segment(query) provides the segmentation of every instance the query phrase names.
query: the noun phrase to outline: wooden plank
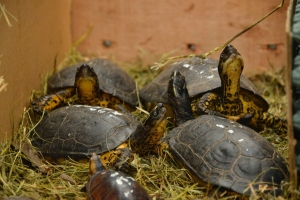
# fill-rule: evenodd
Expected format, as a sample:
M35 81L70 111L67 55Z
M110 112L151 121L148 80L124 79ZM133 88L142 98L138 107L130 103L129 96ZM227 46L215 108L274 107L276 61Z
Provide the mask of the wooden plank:
M29 105L29 98L33 89L40 89L40 76L45 77L46 73L53 69L55 57L57 56L57 62L64 58L71 44L70 31L70 0L65 1L57 0L50 1L28 0L5 0L0 3L19 21L16 21L8 15L11 21L12 27L9 27L4 17L0 17L0 77L3 76L7 84L7 90L0 93L0 140L6 138L6 132L8 137L17 130L21 115L25 107Z
M83 43L79 46L79 50L85 54L94 54L102 56L106 56L113 54L117 60L124 61L132 61L137 57L140 48L152 54L160 55L174 50L178 50L177 55L194 53L201 54L210 51L261 18L275 8L282 1L274 1L244 0L236 1L232 0L224 1L217 0L205 1L190 0L186 1L181 0L177 1L167 0L163 1L153 0L149 3L146 1L135 0L127 1L123 0L113 1L102 1L92 0L88 2L84 0L72 0L72 35L73 41L77 40L82 34L86 32L89 26L93 26L92 32ZM254 72L262 71L271 69L271 64L278 68L287 65L285 28L286 14L288 0L283 7L257 26L234 41L232 44L237 48L244 58L245 62L245 68L244 73L248 74ZM105 40L110 40L112 44L109 48L102 45ZM188 47L189 43L195 46L195 52L191 51ZM219 58L219 52L213 56L213 58Z
M292 33L292 20L294 15L295 5L295 1L291 0L290 5L288 9L288 13L286 25L287 41L287 56L286 78L286 82L287 102L288 100L287 106L287 110L288 132L288 136L289 156L290 178L291 191L292 191L294 191L297 187L297 175L295 151L295 147L297 142L294 136L292 117L293 113L293 96L292 83L292 79L291 74L292 76L293 56L293 37L291 31ZM292 197L290 198L295 199L295 194L293 192L291 193Z

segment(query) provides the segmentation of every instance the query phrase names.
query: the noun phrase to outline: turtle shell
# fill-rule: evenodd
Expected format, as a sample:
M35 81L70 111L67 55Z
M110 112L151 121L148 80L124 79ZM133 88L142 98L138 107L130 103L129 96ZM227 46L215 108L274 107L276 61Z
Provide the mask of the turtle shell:
M69 156L73 158L85 158L93 153L99 154L106 152L115 148L128 139L128 138L135 130L139 122L131 116L116 111L108 108L96 107L80 105L74 105L59 108L51 112L46 116L42 120L35 129L35 132L32 136L32 144L45 156L53 159L57 159Z
M289 175L286 161L266 139L251 129L226 119L211 115L203 115L196 119L188 121L175 128L170 133L169 146L173 155L180 165L189 170L195 180L202 182L220 186L234 191L241 194L251 195L250 184L256 191L261 186L268 184L277 188L272 192L276 195L280 193L280 184L282 180L287 180Z
M149 196L144 188L136 181L131 177L124 173L111 170L105 170L103 171L97 172L93 175L91 177L86 186L87 195L87 199L92 200L100 199L104 200L119 199L129 199L150 200Z
M98 80L100 89L107 93L117 97L133 106L137 104L138 100L136 90L136 85L134 81L128 74L115 64L108 60L104 59L95 59L88 61L79 63L65 68L54 74L48 79L48 91L51 92L57 91L69 87L74 87L75 77L76 71L81 65L86 64L93 68L98 76Z
M221 88L221 80L218 73L218 61L213 59L208 58L204 59L197 57L189 58L175 63L165 69L151 82L146 85L141 89L140 94L141 98L149 102L161 102L167 105L168 99L167 91L169 78L172 73L175 69L182 73L185 77L189 94L191 98L197 98L205 93L210 92ZM249 96L251 96L253 100L265 110L268 110L269 106L267 102L260 96L258 91L251 81L245 77L246 76L241 75L240 82L240 88Z

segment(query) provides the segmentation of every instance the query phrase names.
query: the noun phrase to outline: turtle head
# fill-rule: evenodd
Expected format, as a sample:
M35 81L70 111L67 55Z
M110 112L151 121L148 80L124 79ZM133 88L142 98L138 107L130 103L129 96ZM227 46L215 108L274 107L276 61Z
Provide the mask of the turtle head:
M105 168L101 162L99 157L96 153L92 153L92 155L90 159L90 166L89 164L90 175L92 175L99 171L101 171L105 170Z
M170 105L172 109L175 120L175 124L178 125L184 122L194 118L192 113L191 102L188 91L184 75L179 72L180 71L174 70L172 74L171 75L168 86L168 100Z
M169 82L168 89L168 93L169 99L172 98L189 98L188 90L187 90L185 78L178 70L174 70L174 71L171 75Z
M97 74L95 72L93 68L86 64L82 64L77 70L75 77L75 88L77 88L78 95L81 97L85 96L86 97L90 97L95 96L98 94L99 90L99 86Z
M223 93L223 98L231 102L236 101L238 101L239 97L240 87L240 79L242 71L244 67L244 63L242 58L241 56L235 48L231 45L227 45L224 49L220 56L219 64L218 67L218 71L221 81L221 85Z
M93 68L86 64L81 65L78 69L77 67L76 78L96 78L97 80L97 75L94 70Z
M158 103L156 107L152 110L149 116L145 119L143 121L130 136L130 144L132 152L137 153L141 156L145 155L151 151L155 148L165 132L166 126L167 125L166 110L164 104L160 103Z
M218 71L221 78L222 80L222 76L228 76L226 77L234 76L238 76L239 79L244 67L244 63L242 58L241 56L235 48L231 45L227 45L224 49L222 53L220 55L219 63L218 67Z
M165 120L166 120L166 109L163 103L158 103L156 107L152 110L148 118L144 120L143 125L143 127L147 129L149 127L151 128L159 124Z

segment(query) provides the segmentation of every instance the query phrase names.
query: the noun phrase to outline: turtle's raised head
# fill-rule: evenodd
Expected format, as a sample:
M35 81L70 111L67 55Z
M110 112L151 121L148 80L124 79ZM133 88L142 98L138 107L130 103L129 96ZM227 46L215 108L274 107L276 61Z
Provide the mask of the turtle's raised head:
M220 56L219 64L218 67L218 71L221 81L221 85L223 93L223 100L226 101L234 102L238 101L240 89L240 79L244 66L243 58L242 57L232 45L227 45L224 49Z
M227 45L224 49L220 55L220 62L224 62L231 57L236 55L240 55L236 49L231 45Z
M79 100L80 98L81 104L91 104L90 102L86 103L86 100L89 99L94 99L100 94L100 90L98 80L97 74L95 72L93 68L86 64L82 64L77 70L75 78L75 88L77 89Z
M166 109L163 103L158 103L156 107L152 110L148 118L144 120L143 125L145 129L154 127L155 125L160 123L165 120L166 120Z
M224 49L220 55L220 57L218 69L220 76L224 74L226 74L230 71L237 71L238 74L241 74L242 71L244 66L244 63L242 58L238 51L231 45L227 45Z
M156 107L152 110L148 118L144 119L142 123L137 127L135 132L130 136L130 143L131 149L134 153L138 153L141 156L148 154L151 151L156 147L165 132L166 126L167 125L166 110L164 104L160 103L158 103Z
M81 65L78 69L77 67L76 78L82 77L80 78L93 77L97 78L97 74L95 72L93 68L86 64Z
M178 71L176 70L175 69L171 75L168 86L168 100L173 112L175 123L177 126L182 123L189 120L194 118L192 113L191 102L186 84L185 77Z
M169 82L168 88L168 92L169 98L184 98L189 97L188 91L186 87L186 83L185 78L178 70L174 70L174 71L171 75Z

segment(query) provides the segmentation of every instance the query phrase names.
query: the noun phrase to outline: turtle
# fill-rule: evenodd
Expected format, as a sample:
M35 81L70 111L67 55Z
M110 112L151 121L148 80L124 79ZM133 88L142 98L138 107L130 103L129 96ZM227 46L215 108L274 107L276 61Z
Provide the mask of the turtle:
M101 155L102 162L108 167L117 168L122 168L126 172L126 161L131 158L132 152L129 148L131 142L139 144L132 149L133 153L137 153L141 155L155 149L155 145L159 143L160 139L165 131L167 119L165 116L166 110L162 103L158 103L149 116L141 123L131 115L117 111L112 109L95 106L79 105L74 105L62 107L54 110L44 117L39 124L35 127L34 132L31 136L32 144L45 158L51 161L58 162L68 157L78 160L86 160L94 152ZM137 137L138 134L147 135L150 139ZM142 139L151 141L146 144Z
M221 54L219 61L209 58L204 59L197 57L190 58L174 63L163 71L151 82L141 89L140 94L142 100L152 102L161 102L168 105L167 91L169 75L175 70L179 71L187 78L186 82L190 97L192 100L192 107L193 113L197 116L205 113L208 114L213 114L229 118L229 119L240 122L258 131L261 131L266 126L271 128L278 133L286 133L287 129L287 123L285 119L282 119L268 112L269 106L268 102L262 97L251 81L241 74L243 67L243 61L241 56L232 45L227 45ZM241 61L238 67L240 67L237 73L229 73L230 68L226 68L222 71L218 69L225 65L230 65L231 62L224 63L225 58L235 62ZM228 97L224 94L229 88L233 94L240 97L239 102L235 101L230 104L230 106L226 105ZM239 110L232 112L231 110L239 105ZM227 80L232 86L225 83L227 77ZM231 54L232 56L229 55L225 56L225 54ZM232 94L226 93L228 95Z
M96 200L100 199L102 200L121 199L144 200L151 200L146 190L135 180L130 176L122 172L118 171L110 170L106 170L96 153L93 153L90 160L90 172L91 176L88 181L86 185L86 196L88 200Z
M129 75L119 67L113 63L105 59L93 59L93 60L82 62L72 66L67 67L52 75L47 82L49 94L32 101L33 110L40 114L41 114L45 108L47 113L54 109L63 105L72 97L77 93L78 97L75 101L76 104L99 106L113 108L117 110L122 110L124 107L130 111L134 110L134 107L138 102L135 83Z
M172 74L169 81L168 96L169 102L173 110L176 122L176 127L172 129L166 139L169 150L179 165L187 169L195 181L202 185L213 185L227 189L239 194L250 195L252 187L256 191L262 188L267 192L273 195L279 195L281 192L280 181L288 181L289 177L288 165L286 161L269 142L262 136L252 129L241 124L219 116L211 115L202 115L195 119L192 111L191 102L186 85L185 78L181 73L176 70Z
M213 91L205 94L197 100L196 108L198 114L213 114L217 115L220 114L226 116L227 118L240 120L240 118L249 115L253 117L247 125L257 130L261 130L261 127L265 126L271 128L278 133L287 133L287 120L276 116L268 112L268 107L263 104L262 97L252 93L247 90L241 88L240 81L240 77L244 67L244 62L242 57L237 50L231 45L227 45L220 55L218 67L218 71L221 81L221 91L217 92Z

